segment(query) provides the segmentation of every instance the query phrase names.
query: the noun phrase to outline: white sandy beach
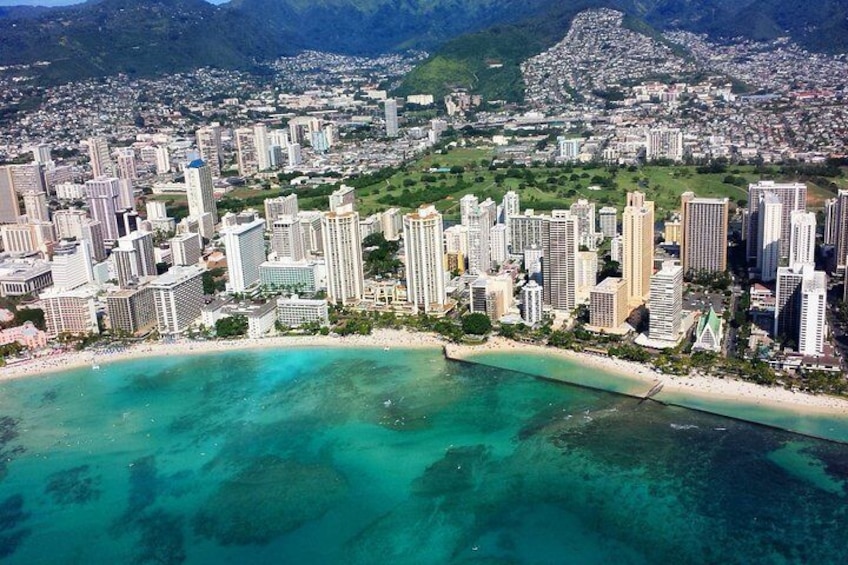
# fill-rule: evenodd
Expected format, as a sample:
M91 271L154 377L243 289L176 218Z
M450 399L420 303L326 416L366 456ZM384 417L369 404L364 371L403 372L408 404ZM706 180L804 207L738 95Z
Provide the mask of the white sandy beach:
M449 344L436 335L400 330L379 329L367 336L288 336L254 339L195 341L184 340L172 343L142 343L109 353L75 352L47 356L0 369L0 380L12 379L98 365L103 368L112 362L158 356L187 355L262 348L338 347L411 348L446 348L453 359L472 359L475 354L490 352L509 352L553 356L620 376L631 382L644 382L644 393L660 381L664 384L658 399L678 403L682 396L772 407L797 412L823 414L848 417L848 400L826 395L815 395L793 392L777 387L767 387L736 379L701 375L681 376L663 375L644 365L609 357L514 342L500 337L491 337L486 343L479 345L463 345Z
M663 389L656 399L676 403L684 396L777 408L791 411L831 415L848 417L848 400L828 395L815 395L789 391L780 387L768 387L730 377L722 378L697 374L686 376L664 375L647 366L634 362L593 354L577 352L542 346L518 343L499 337L492 337L487 343L475 346L447 344L447 350L451 358L472 360L474 355L487 352L511 352L554 356L620 376L631 381L641 381L645 383L644 395L658 382L663 382Z

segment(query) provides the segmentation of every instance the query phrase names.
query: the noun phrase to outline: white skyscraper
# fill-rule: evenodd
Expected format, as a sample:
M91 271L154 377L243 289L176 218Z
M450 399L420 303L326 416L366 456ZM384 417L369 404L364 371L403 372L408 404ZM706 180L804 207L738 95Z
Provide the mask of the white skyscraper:
M403 216L404 247L405 251L408 301L420 311L426 313L441 311L446 301L444 256L442 244L443 236L442 215L431 205L421 207L415 212Z
M490 242L490 232L491 228L490 217L488 211L476 205L471 211L468 220L468 273L482 275L488 273L492 266Z
M270 169L271 167L270 147L267 126L264 124L258 124L254 126L254 143L256 151L257 161L259 170L262 171Z
M248 223L236 225L221 231L221 236L224 242L228 269L228 289L232 292L243 292L260 281L260 271L259 266L266 260L264 234L264 221L258 218Z
M390 98L385 101L385 114L386 136L392 138L398 136L399 131L398 124L397 103L395 99Z
M208 164L201 160L194 160L185 168L185 177L189 216L198 220L200 227L201 236L210 240L213 236L214 225L218 222L217 209L213 193L213 173ZM211 215L211 222L200 221L206 213Z
M509 190L504 196L502 202L502 212L503 216L502 221L506 226L507 230L506 239L507 237L507 246L509 250L512 244L510 227L511 223L510 217L520 215L520 201L519 196L515 191ZM513 250L514 253L519 253L523 250Z
M119 208L119 179L106 177L96 179L85 182L86 195L90 213L93 219L100 222L104 240L111 241L117 240L120 236L117 215Z
M461 225L466 226L469 224L469 220L472 210L478 206L479 202L478 198L475 195L467 194L460 199L460 211Z
M83 242L63 242L54 249L51 267L54 287L58 291L62 292L74 289L94 281L90 248Z
M195 233L185 233L176 236L170 240L170 246L172 254L172 262L174 266L186 266L195 265L200 261L202 250L202 242L199 234Z
M824 245L835 245L837 240L837 229L838 221L837 217L838 207L838 198L825 199L824 210L825 222L823 238Z
M298 143L290 143L287 147L288 165L291 167L298 166L302 164L302 154L301 145Z
M506 261L508 256L507 249L507 235L508 233L506 225L502 224L497 224L490 229L490 260L496 265L503 265Z
M202 279L203 269L197 266L173 267L166 273L151 282L150 287L153 291L159 332L163 334L170 334L181 333L200 318L203 302L203 288Z
M826 329L827 285L826 274L822 271L816 271L804 279L801 290L800 323L798 339L798 353L809 356L823 355Z
M155 148L156 162L156 172L160 175L170 172L171 168L171 163L168 148L164 146L160 146Z
M518 193L512 190L506 192L502 201L503 219L502 223L509 225L509 217L520 214L520 199Z
M746 242L747 246L747 256L749 260L757 258L759 238L757 232L760 226L759 217L759 205L765 193L772 193L776 195L782 204L782 209L780 241L780 258L787 258L790 244L790 213L797 210L806 210L806 203L807 189L805 183L775 183L771 181L761 181L754 184L750 184L748 188L748 218Z
M814 264L815 258L816 224L816 216L814 212L793 211L790 218L791 230L791 237L789 259L789 265L790 267L800 264Z
M119 286L124 288L144 277L152 277L157 275L153 238L151 233L134 231L117 240L117 247L112 251L111 258L114 264Z
M543 315L543 289L536 282L532 280L522 287L523 318L524 322L531 326L541 322Z
M329 197L329 210L332 211L339 207L350 206L355 210L356 206L356 199L355 190L353 187L342 185L339 189L335 190Z
M578 231L579 245L585 247L591 251L597 249L597 242L595 230L596 223L595 212L595 204L585 199L580 199L571 205L570 210L571 214L578 222Z
M359 214L350 207L346 206L324 214L322 221L322 232L328 280L328 300L333 303L353 303L362 299L364 283L363 265L359 224Z
M653 339L671 341L676 341L680 333L681 323L683 279L683 268L671 261L665 261L661 270L651 277L649 305L649 337Z
M267 229L271 230L273 226L273 222L278 218L285 215L297 217L299 210L298 200L296 194L291 194L286 196L282 196L275 198L269 198L264 201L265 214Z
M463 225L454 225L444 230L445 248L446 253L461 253L463 257L467 257L469 252L468 239L468 227Z
M767 282L775 280L780 259L780 248L782 209L782 204L777 196L771 193L764 193L760 199L758 216L759 226L757 231L759 240L757 246L757 267L762 281Z
M272 226L271 245L271 249L276 255L278 260L288 259L294 261L302 261L306 256L306 252L303 240L303 233L300 221L296 216L284 215L274 220Z
M40 145L33 146L31 151L32 151L33 158L36 164L47 164L52 162L51 149L50 145L44 144L38 144Z

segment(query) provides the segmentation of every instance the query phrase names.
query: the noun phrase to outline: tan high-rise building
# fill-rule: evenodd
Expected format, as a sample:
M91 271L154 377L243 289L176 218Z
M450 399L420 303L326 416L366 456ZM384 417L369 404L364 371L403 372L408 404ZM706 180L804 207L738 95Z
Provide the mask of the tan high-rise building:
M403 224L408 300L417 309L426 313L441 312L446 301L442 215L431 205L420 207L417 211L404 216Z
M839 269L848 271L845 267L848 265L848 190L839 190L836 201L835 222L835 242L836 264Z
M259 169L258 157L255 140L255 134L253 128L248 127L236 129L234 133L236 140L239 174L243 176L247 176L255 174Z
M20 206L17 194L12 177L12 167L0 167L0 223L7 223L12 224L16 223L20 213Z
M624 279L612 277L608 277L592 289L590 293L590 325L598 328L613 330L618 328L626 321L629 311L627 293L628 285Z
M693 192L686 192L681 197L681 220L682 224L681 261L685 277L694 272L707 272L711 273L727 271L727 261L729 200L725 198L697 198Z
M106 139L102 137L93 137L88 140L89 155L93 178L97 178L103 176L113 176L117 173L115 165L111 158L109 147Z
M622 266L623 278L627 284L627 299L629 304L633 306L641 305L647 300L650 290L650 280L653 270L654 230L654 202L645 200L644 193L636 191L627 194L627 204L622 215Z
M156 327L157 321L157 311L155 305L154 294L151 288L147 287L126 289L110 293L106 296L107 310L111 327L114 332L122 332L132 335L138 335L146 333Z
M359 226L359 214L350 205L340 207L324 215L322 219L322 232L328 279L328 300L333 303L354 303L362 299L364 288L364 278L360 231Z
M549 222L549 235L544 253L543 270L543 296L545 303L550 305L554 310L571 311L577 306L577 255L579 251L578 238L578 221L567 211L560 211L554 210Z
M219 178L221 174L222 157L221 130L220 126L213 125L201 128L196 131L196 142L201 159L208 165L213 178Z

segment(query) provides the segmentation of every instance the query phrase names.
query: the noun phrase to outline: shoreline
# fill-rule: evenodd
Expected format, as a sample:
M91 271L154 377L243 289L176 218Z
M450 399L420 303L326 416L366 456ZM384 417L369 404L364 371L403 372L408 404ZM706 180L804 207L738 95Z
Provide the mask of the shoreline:
M686 399L733 403L739 407L770 408L796 414L836 416L848 419L848 399L831 396L794 392L778 387L768 387L730 377L723 378L698 374L683 376L662 374L640 363L599 355L515 342L498 337L493 337L485 344L473 346L450 344L445 347L449 358L462 361L475 362L475 356L491 353L510 353L537 355L558 358L620 377L630 384L645 386L641 394L611 390L600 383L596 386L583 382L572 381L555 375L537 375L549 379L636 397L644 397L653 386L662 383L663 389L651 398L662 403L715 413L709 409L698 404L686 405Z
M446 343L434 335L401 330L377 329L371 335L331 336L281 336L253 339L248 338L231 340L181 341L170 343L139 343L111 352L101 352L89 350L67 352L62 354L41 356L28 361L0 368L0 382L27 377L35 378L75 369L90 368L95 364L102 367L110 363L167 356L185 356L234 351L265 349L328 348L390 348L411 349L442 348Z
M93 365L106 366L110 363L166 356L186 356L258 349L355 348L441 349L448 360L478 362L474 357L487 354L524 354L564 360L620 378L620 383L629 386L632 390L615 389L602 382L595 384L578 379L571 380L560 375L544 375L515 368L511 369L542 378L639 398L644 397L652 387L662 382L663 389L651 399L666 404L723 415L729 415L698 402L727 403L737 408L773 409L785 414L827 416L848 419L848 399L790 391L782 388L764 386L730 377L723 378L698 374L686 376L665 375L639 363L587 353L516 342L492 335L486 343L474 345L452 344L431 333L379 328L369 335L333 336L282 336L252 339L162 342L133 344L124 349L100 351L75 351L39 357L19 364L0 368L0 382L27 377L36 378L76 369L89 368Z

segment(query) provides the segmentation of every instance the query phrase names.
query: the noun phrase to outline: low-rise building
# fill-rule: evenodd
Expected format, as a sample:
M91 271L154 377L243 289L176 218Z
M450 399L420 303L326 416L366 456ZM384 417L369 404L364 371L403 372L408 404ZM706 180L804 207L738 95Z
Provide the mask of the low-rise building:
M326 300L320 300L302 299L294 296L290 298L279 298L277 301L277 320L283 327L296 328L307 324L316 323L325 326L329 324L329 315L328 304Z
M45 289L53 284L52 271L50 263L35 259L26 258L16 259L7 258L0 260L0 296L7 297L24 296L30 294L36 294L40 291Z
M247 337L254 339L263 337L274 329L276 318L276 304L272 301L264 303L234 302L230 300L218 300L204 306L201 311L201 318L203 325L211 328L220 320L228 317L243 316L248 322Z
M0 345L6 345L17 342L22 346L32 350L39 349L47 346L48 339L48 335L45 331L39 330L32 322L28 321L21 325L5 329L0 332Z
M702 315L698 323L695 336L695 343L693 347L693 351L706 351L721 352L722 330L722 320L716 313L714 309L710 307L709 311Z

